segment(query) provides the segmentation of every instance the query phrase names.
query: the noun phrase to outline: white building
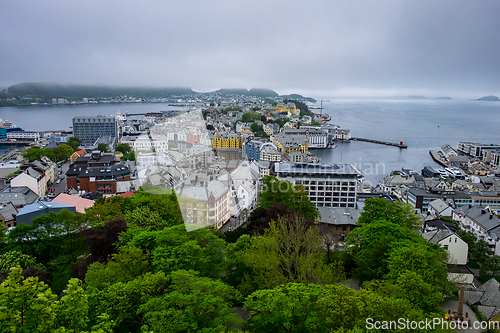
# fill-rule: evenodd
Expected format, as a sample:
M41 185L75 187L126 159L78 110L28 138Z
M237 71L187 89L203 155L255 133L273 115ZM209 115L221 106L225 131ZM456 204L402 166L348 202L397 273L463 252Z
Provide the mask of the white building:
M500 219L487 207L474 206L470 205L469 207L462 207L458 208L453 211L452 218L460 223L461 229L472 232L476 237L477 240L483 240L487 242L496 255L500 255Z
M7 132L7 139L10 140L29 141L36 142L40 140L40 134L39 132L19 131L15 131L11 132Z
M355 208L356 204L358 191L362 188L363 178L362 173L350 164L300 163L275 163L275 172L279 180L287 180L294 184L298 184L303 185L304 189L308 192L309 199L318 207L340 207Z
M41 171L38 171L31 167L29 167L11 180L11 187L19 187L26 186L34 192L40 197L44 196L47 190L47 183L45 177L45 172Z

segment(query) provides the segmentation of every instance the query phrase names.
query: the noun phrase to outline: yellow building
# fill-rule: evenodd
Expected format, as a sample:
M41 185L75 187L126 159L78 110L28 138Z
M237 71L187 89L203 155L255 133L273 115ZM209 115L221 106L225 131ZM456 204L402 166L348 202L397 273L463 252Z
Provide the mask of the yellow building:
M293 115L301 113L299 112L301 111L297 109L295 104L291 102L285 104L283 103L281 103L277 104L276 108L269 111L277 113L285 112L289 112Z
M273 137L273 143L278 149L280 151L287 157L289 153L294 152L304 153L308 151L308 145L309 143L307 137L304 135L289 135L281 133Z
M213 138L212 141L212 148L215 149L242 149L243 147L243 137L237 134L215 133Z

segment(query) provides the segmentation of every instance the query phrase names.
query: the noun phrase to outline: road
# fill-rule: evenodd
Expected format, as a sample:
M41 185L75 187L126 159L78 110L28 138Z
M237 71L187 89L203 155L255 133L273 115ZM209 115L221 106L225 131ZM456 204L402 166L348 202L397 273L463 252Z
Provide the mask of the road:
M56 176L56 181L58 176L64 176L65 178L58 184L55 182L52 184L48 186L48 194L50 194L50 190L51 188L55 188L54 194L56 196L61 193L65 192L67 189L67 182L65 175L69 168L69 162L62 164L62 166L61 167L57 167L57 172L62 171L61 175Z

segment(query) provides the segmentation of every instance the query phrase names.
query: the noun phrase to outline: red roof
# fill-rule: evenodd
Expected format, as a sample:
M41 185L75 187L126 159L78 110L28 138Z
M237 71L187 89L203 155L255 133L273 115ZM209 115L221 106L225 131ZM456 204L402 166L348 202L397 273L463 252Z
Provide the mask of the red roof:
M76 154L78 154L80 156L84 155L86 152L86 150L84 149L82 149L76 152Z
M84 214L86 208L91 207L94 205L94 201L92 200L87 199L73 196L63 193L61 193L51 201L62 203L65 204L72 206L76 208L76 212Z
M129 197L135 194L135 192L129 191L121 194L118 194L118 196L125 197L123 198Z

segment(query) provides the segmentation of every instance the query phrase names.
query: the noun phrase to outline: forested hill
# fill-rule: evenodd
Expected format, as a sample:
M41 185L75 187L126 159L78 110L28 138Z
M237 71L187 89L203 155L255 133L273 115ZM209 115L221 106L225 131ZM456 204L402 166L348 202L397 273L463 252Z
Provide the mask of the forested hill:
M191 88L157 88L135 87L116 87L102 86L80 85L66 85L50 83L22 83L11 86L7 90L9 94L21 96L33 96L45 98L67 98L102 97L123 96L123 95L139 97L169 97L177 95L189 95L195 93Z

